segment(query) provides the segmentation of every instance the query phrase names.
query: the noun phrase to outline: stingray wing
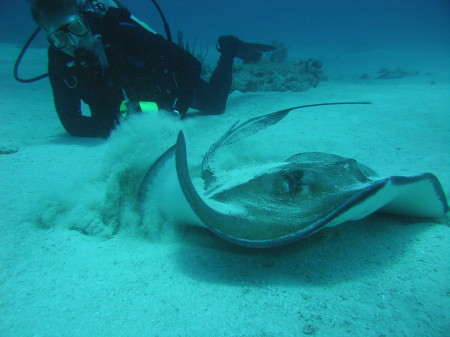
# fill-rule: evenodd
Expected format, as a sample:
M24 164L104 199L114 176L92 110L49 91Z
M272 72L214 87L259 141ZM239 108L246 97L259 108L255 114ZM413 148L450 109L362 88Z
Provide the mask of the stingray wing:
M173 145L160 156L151 166L146 173L140 185L137 197L138 203L142 203L146 193L149 186L152 185L157 176L159 172L164 166L169 161L175 156L175 145Z
M186 145L183 133L180 131L176 146L176 169L181 189L187 201L196 215L206 228L223 238L236 244L249 247L260 248L274 247L287 244L301 239L327 226L335 226L347 221L360 219L378 210L399 214L426 217L440 217L448 211L448 205L442 188L436 177L430 173L409 177L391 177L378 180L364 185L347 199L335 205L334 210L318 215L318 220L306 225L297 226L291 226L292 230L289 234L275 235L271 231L267 237L255 239L252 238L252 231L259 225L249 216L221 213L208 205L200 196L193 185L189 174L187 160ZM242 229L237 232L232 229L238 226ZM275 222L272 227L279 226ZM245 228L250 230L245 234Z

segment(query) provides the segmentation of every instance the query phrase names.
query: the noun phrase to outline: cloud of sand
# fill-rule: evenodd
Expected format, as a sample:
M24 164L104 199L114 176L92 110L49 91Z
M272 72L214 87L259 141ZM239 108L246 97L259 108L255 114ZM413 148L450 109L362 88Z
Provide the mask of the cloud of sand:
M141 215L138 210L136 199L140 184L151 164L167 149L176 142L176 136L181 127L181 122L167 116L154 114L134 116L120 125L112 134L105 144L101 145L100 163L88 172L80 173L74 170L67 176L66 183L62 186L48 187L39 200L31 209L30 213L31 221L45 228L57 226L78 230L86 234L106 237L110 237L123 228L135 228L137 224L142 224ZM158 218L150 221L159 222Z

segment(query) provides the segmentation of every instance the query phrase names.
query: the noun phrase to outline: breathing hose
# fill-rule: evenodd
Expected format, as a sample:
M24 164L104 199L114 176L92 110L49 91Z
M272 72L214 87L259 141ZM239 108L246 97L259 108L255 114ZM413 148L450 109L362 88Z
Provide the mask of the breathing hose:
M28 79L23 79L19 77L18 73L18 69L21 61L23 57L29 46L40 31L42 27L37 27L24 45L19 55L16 60L14 67L14 76L16 80L22 83L31 83L42 79L48 76L48 73L32 78Z

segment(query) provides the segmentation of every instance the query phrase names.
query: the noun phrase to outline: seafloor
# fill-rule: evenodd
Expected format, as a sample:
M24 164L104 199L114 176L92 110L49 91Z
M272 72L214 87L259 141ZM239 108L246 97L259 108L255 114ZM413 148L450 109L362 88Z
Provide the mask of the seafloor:
M450 197L450 82L448 57L428 56L413 59L400 56L387 59L367 52L362 60L356 55L342 55L324 60L324 72L329 79L304 92L276 92L232 93L226 114L198 117L179 121L163 115L138 116L126 122L107 140L72 138L64 132L55 113L48 80L26 85L15 82L10 73L18 48L1 44L0 166L1 170L0 204L0 336L350 336L443 337L450 332L450 235L448 219L420 219L377 214L321 232L290 246L267 250L244 249L226 242L202 229L174 225L162 214L154 212L141 228L141 220L131 216L126 207L132 207L137 174L176 140L176 133L181 129L186 133L191 173L197 180L202 156L208 147L238 119L243 120L296 105L338 101L371 101L372 105L325 107L293 112L284 121L224 154L223 164L230 166L284 159L297 152L320 151L354 158L385 176L432 172L440 179L446 195ZM30 50L31 57L22 70L28 74L45 68L45 50ZM398 67L419 72L413 76L391 79L377 79L379 69ZM113 221L118 227L118 232L108 237L101 234Z

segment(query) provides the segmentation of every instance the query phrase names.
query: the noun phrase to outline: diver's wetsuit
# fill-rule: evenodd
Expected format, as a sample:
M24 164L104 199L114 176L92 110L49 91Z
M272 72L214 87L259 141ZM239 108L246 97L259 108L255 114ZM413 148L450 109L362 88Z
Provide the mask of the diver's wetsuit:
M150 32L130 19L130 13L124 8L110 8L102 18L91 18L97 33L101 34L105 51L110 67L104 72L98 62L89 63L67 55L51 46L48 51L49 61L49 75L53 91L55 106L59 117L66 130L70 135L92 137L107 137L118 121L120 103L124 100L123 89L130 101L152 101L157 103L160 109L176 110L183 114L191 107L210 113L220 113L224 111L231 84L233 57L222 54L218 65L208 84L200 78L201 65L191 54L157 34ZM83 116L81 112L80 99L90 106L91 117Z

